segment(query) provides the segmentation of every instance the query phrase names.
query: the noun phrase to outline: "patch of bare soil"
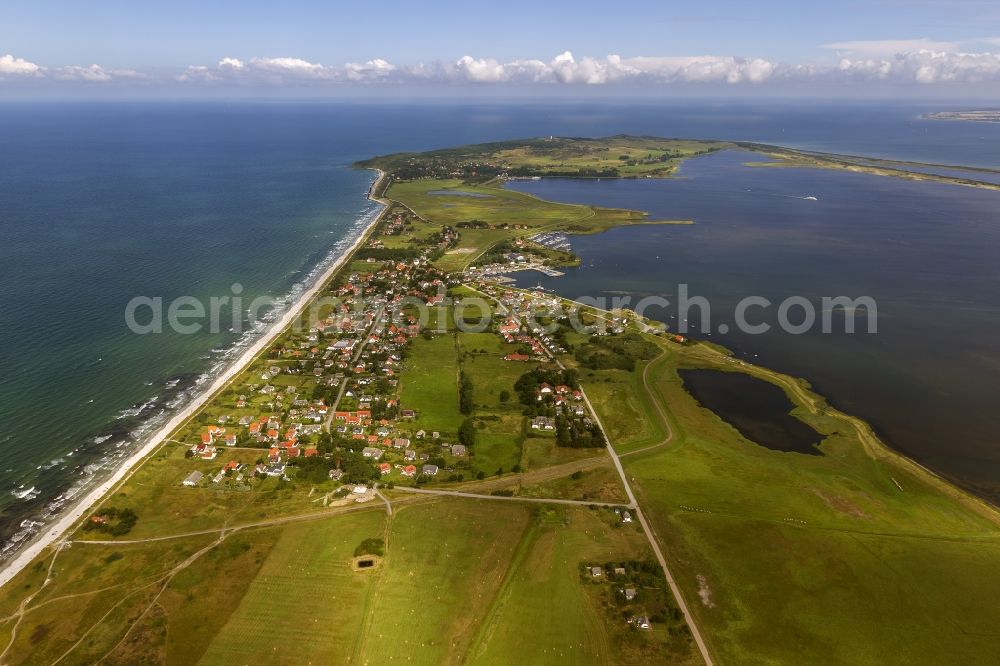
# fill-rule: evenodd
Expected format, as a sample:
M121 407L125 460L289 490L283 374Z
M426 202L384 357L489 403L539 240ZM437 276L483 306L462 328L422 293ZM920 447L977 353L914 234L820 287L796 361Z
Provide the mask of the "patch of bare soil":
M697 578L699 586L698 595L703 605L709 608L714 608L715 604L712 599L712 592L708 584L707 579L704 575L698 573Z
M817 489L813 489L813 492L819 497L833 510L857 518L869 518L868 514L856 504L844 497L833 495L829 495Z

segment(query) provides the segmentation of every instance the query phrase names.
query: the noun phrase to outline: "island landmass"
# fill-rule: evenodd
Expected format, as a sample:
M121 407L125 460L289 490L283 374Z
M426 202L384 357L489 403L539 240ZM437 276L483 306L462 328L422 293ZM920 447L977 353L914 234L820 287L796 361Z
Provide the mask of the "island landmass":
M1000 122L1000 110L993 109L991 110L942 111L928 114L924 117L934 120L952 120L982 122Z
M995 661L1000 513L883 444L867 424L832 407L805 382L735 358L720 346L686 338L628 310L605 311L541 291L515 288L505 276L512 270L557 271L579 260L558 241L560 234L597 233L620 225L660 223L639 211L550 202L503 187L512 178L671 178L685 160L723 149L746 149L790 166L831 168L984 187L991 183L909 171L905 163L808 153L759 144L620 136L601 139L551 137L373 158L356 165L381 171L369 194L385 208L354 248L259 348L93 504L0 588L0 658L4 663L187 662L240 663L259 658L342 663L405 661L419 663L672 663L955 661ZM761 445L694 399L682 380L687 369L746 375L784 393L789 413L816 435L816 454L777 451ZM494 315L477 331L483 308Z

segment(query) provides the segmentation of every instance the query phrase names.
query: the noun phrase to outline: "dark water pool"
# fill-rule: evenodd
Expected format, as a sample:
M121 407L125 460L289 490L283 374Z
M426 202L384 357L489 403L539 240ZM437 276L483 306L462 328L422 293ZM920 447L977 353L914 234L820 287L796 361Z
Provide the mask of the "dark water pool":
M780 388L770 383L745 374L704 369L679 370L679 374L688 392L704 407L714 412L743 435L746 439L773 450L813 455L823 455L817 446L822 438L813 428L790 414L794 406Z

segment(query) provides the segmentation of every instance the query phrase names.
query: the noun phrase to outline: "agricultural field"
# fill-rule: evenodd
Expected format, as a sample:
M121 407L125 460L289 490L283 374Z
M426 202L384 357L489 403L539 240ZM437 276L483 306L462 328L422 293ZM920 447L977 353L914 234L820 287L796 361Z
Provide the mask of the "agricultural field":
M417 415L410 427L414 430L420 429L455 434L462 419L459 408L457 379L459 370L455 336L448 334L438 334L429 339L418 338L411 343L406 360L406 372L401 382L400 401L404 408L416 410Z
M269 662L295 661L302 663L351 664L352 651L364 622L377 576L377 571L357 571L353 565L355 550L365 539L385 537L386 517L382 511L369 511L285 527L236 607L208 646L203 658L210 663L243 664L262 658Z
M504 174L516 177L552 176L575 177L669 177L683 159L734 146L729 142L691 140L621 135L603 138L581 138L551 137L497 142L458 147L419 153L402 153L373 158L360 163L364 167L377 167L398 174L407 179L440 176L460 172L469 180L480 180Z
M592 664L699 663L683 625L668 621L655 625L649 633L631 629L616 602L626 582L615 581L612 571L595 578L585 567L623 560L644 560L650 556L649 546L641 532L619 526L614 512L561 507L540 509L518 548L515 561L477 631L469 653L469 662L476 664L535 664L558 663ZM648 589L646 603L657 593Z
M356 644L356 656L359 663L416 663L425 664L458 663L466 652L477 624L499 589L517 547L531 521L531 511L521 506L461 500L457 502L437 502L405 508L395 514L388 534L386 556L378 571L368 613Z

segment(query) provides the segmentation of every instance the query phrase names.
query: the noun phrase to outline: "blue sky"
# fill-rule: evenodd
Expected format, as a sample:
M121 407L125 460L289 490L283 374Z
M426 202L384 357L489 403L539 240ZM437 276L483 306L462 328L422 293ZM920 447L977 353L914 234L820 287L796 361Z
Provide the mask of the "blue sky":
M1000 2L981 0L884 0L821 2L702 0L698 2L526 2L511 0L501 3L384 1L376 3L188 1L154 3L130 1L44 2L10 3L0 15L0 89L32 89L79 84L109 84L134 88L267 89L279 86L328 90L366 85L409 87L463 84L517 86L592 85L683 87L690 86L851 87L862 90L887 85L978 87L981 93L1000 89Z

